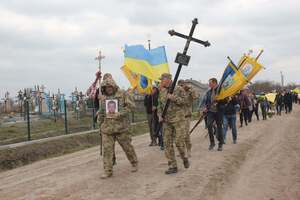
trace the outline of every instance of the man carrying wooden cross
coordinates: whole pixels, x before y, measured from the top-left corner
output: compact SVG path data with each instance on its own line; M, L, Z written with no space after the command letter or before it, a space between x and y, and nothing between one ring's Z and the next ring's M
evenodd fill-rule
M171 74L162 74L161 78L162 80L162 89L160 97L161 104L159 116L160 120L160 125L157 130L157 134L159 131L163 121L167 121L164 127L164 137L166 149L166 156L168 160L169 168L166 172L166 174L171 174L177 172L177 167L176 163L174 150L173 145L174 139L179 152L182 159L183 159L185 168L189 168L189 162L185 154L184 136L184 110L182 110L184 99L183 97L185 92L183 88L176 86L177 81L181 70L183 65L187 66L191 57L187 55L188 48L192 40L207 47L211 44L207 41L203 41L193 37L194 30L199 21L195 18L192 22L192 26L190 30L189 35L185 35L170 29L169 34L172 36L177 36L186 39L186 42L184 48L183 53L177 53L176 57L175 62L179 64L173 81L172 80ZM173 111L167 112L170 106Z
M183 87L177 86L175 88L173 94L168 93L169 88L172 83L172 75L167 73L161 74L161 89L159 97L159 102L158 111L159 121L164 122L163 127L164 140L165 150L165 155L168 161L168 165L169 167L167 171L165 171L166 174L170 174L177 173L178 170L175 156L174 145L175 144L179 152L181 158L183 162L185 168L189 168L190 164L186 154L185 143L185 112L183 108L185 104L185 98L186 100L185 93ZM161 115L168 99L169 99L170 103L169 105L169 109L163 119Z

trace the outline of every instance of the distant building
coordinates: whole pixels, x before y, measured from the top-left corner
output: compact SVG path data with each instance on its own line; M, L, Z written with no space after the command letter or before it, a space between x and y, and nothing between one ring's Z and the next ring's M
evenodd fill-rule
M208 85L206 84L204 84L198 81L192 79L192 78L190 79L186 79L185 81L193 86L196 91L200 96L200 97L204 95L203 94L208 90Z

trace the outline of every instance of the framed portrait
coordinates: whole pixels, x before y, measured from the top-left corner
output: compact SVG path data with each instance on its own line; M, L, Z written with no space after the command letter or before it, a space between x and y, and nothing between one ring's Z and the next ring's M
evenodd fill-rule
M106 110L106 114L109 115L113 114L118 113L118 100L116 99L110 99L105 101Z

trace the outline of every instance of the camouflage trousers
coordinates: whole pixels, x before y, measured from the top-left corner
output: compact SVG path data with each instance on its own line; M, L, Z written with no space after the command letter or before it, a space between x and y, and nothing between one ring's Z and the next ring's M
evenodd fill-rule
M190 131L191 117L187 117L185 121L185 144L187 151L191 151L192 145L190 136L189 131Z
M126 155L130 163L134 166L136 166L138 162L136 154L133 146L131 143L131 137L129 132L122 132L124 133L119 133L111 135L109 134L102 134L103 148L103 164L104 170L106 174L112 174L113 170L113 161L115 142L116 141L119 143Z
M175 156L174 146L174 142L179 152L180 156L182 159L186 158L185 138L185 130L184 121L178 121L180 122L173 123L165 122L163 126L163 131L165 150L165 155L168 161L169 168L173 168L177 167L177 164Z

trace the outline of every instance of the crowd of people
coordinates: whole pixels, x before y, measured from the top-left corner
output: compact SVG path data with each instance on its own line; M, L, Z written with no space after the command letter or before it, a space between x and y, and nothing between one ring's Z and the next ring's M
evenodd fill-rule
M158 87L153 87L152 93L145 96L144 105L146 109L150 136L150 142L149 146L159 146L164 152L169 167L164 174L172 174L177 173L178 167L174 149L174 145L176 146L183 164L184 168L189 168L190 164L189 158L192 156L192 142L190 136L190 126L192 119L192 104L199 96L193 87L183 80L179 80L172 94L169 93L172 82L172 75L167 73L161 74L161 81ZM226 142L227 131L230 127L232 134L233 144L237 144L238 136L236 124L237 124L237 116L239 113L240 127L246 126L251 123L253 114L256 116L256 120L260 120L260 112L262 115L262 119L266 121L275 108L279 116L284 108L286 113L292 112L293 102L300 102L297 96L288 91L278 91L274 103L270 103L267 97L263 95L258 96L252 93L248 88L244 88L240 93L221 100L216 100L216 96L218 92L218 80L212 77L209 81L209 90L202 96L199 107L199 113L205 120L205 124L208 131L209 139L210 144L208 148L211 152L216 145L215 138L218 142L218 151L223 151L223 146ZM129 129L130 124L129 115L135 107L134 102L129 94L118 87L110 74L104 76L103 80L100 86L100 90L96 91L97 95L98 106L97 119L100 125L100 132L102 137L103 151L103 161L104 173L102 178L110 178L113 174L113 166L115 163L115 144L116 140L120 144L132 166L132 172L138 171L138 159L131 141L131 135ZM162 115L164 108L169 100L169 108L165 115Z
M245 87L237 94L222 100L216 101L214 97L216 94L218 86L217 79L213 78L209 80L209 89L204 96L200 104L200 112L204 113L205 117L205 123L208 130L210 141L209 151L213 149L215 145L214 137L215 137L219 140L218 150L222 151L223 144L226 144L226 139L228 127L230 127L232 134L233 144L237 144L237 116L239 115L240 128L247 125L252 122L253 114L255 114L256 120L259 121L261 112L262 120L266 120L274 115L276 110L276 114L279 116L284 109L286 114L292 113L293 103L300 103L299 95L287 90L277 91L274 101L268 99L264 93L258 94L254 94L249 88Z

